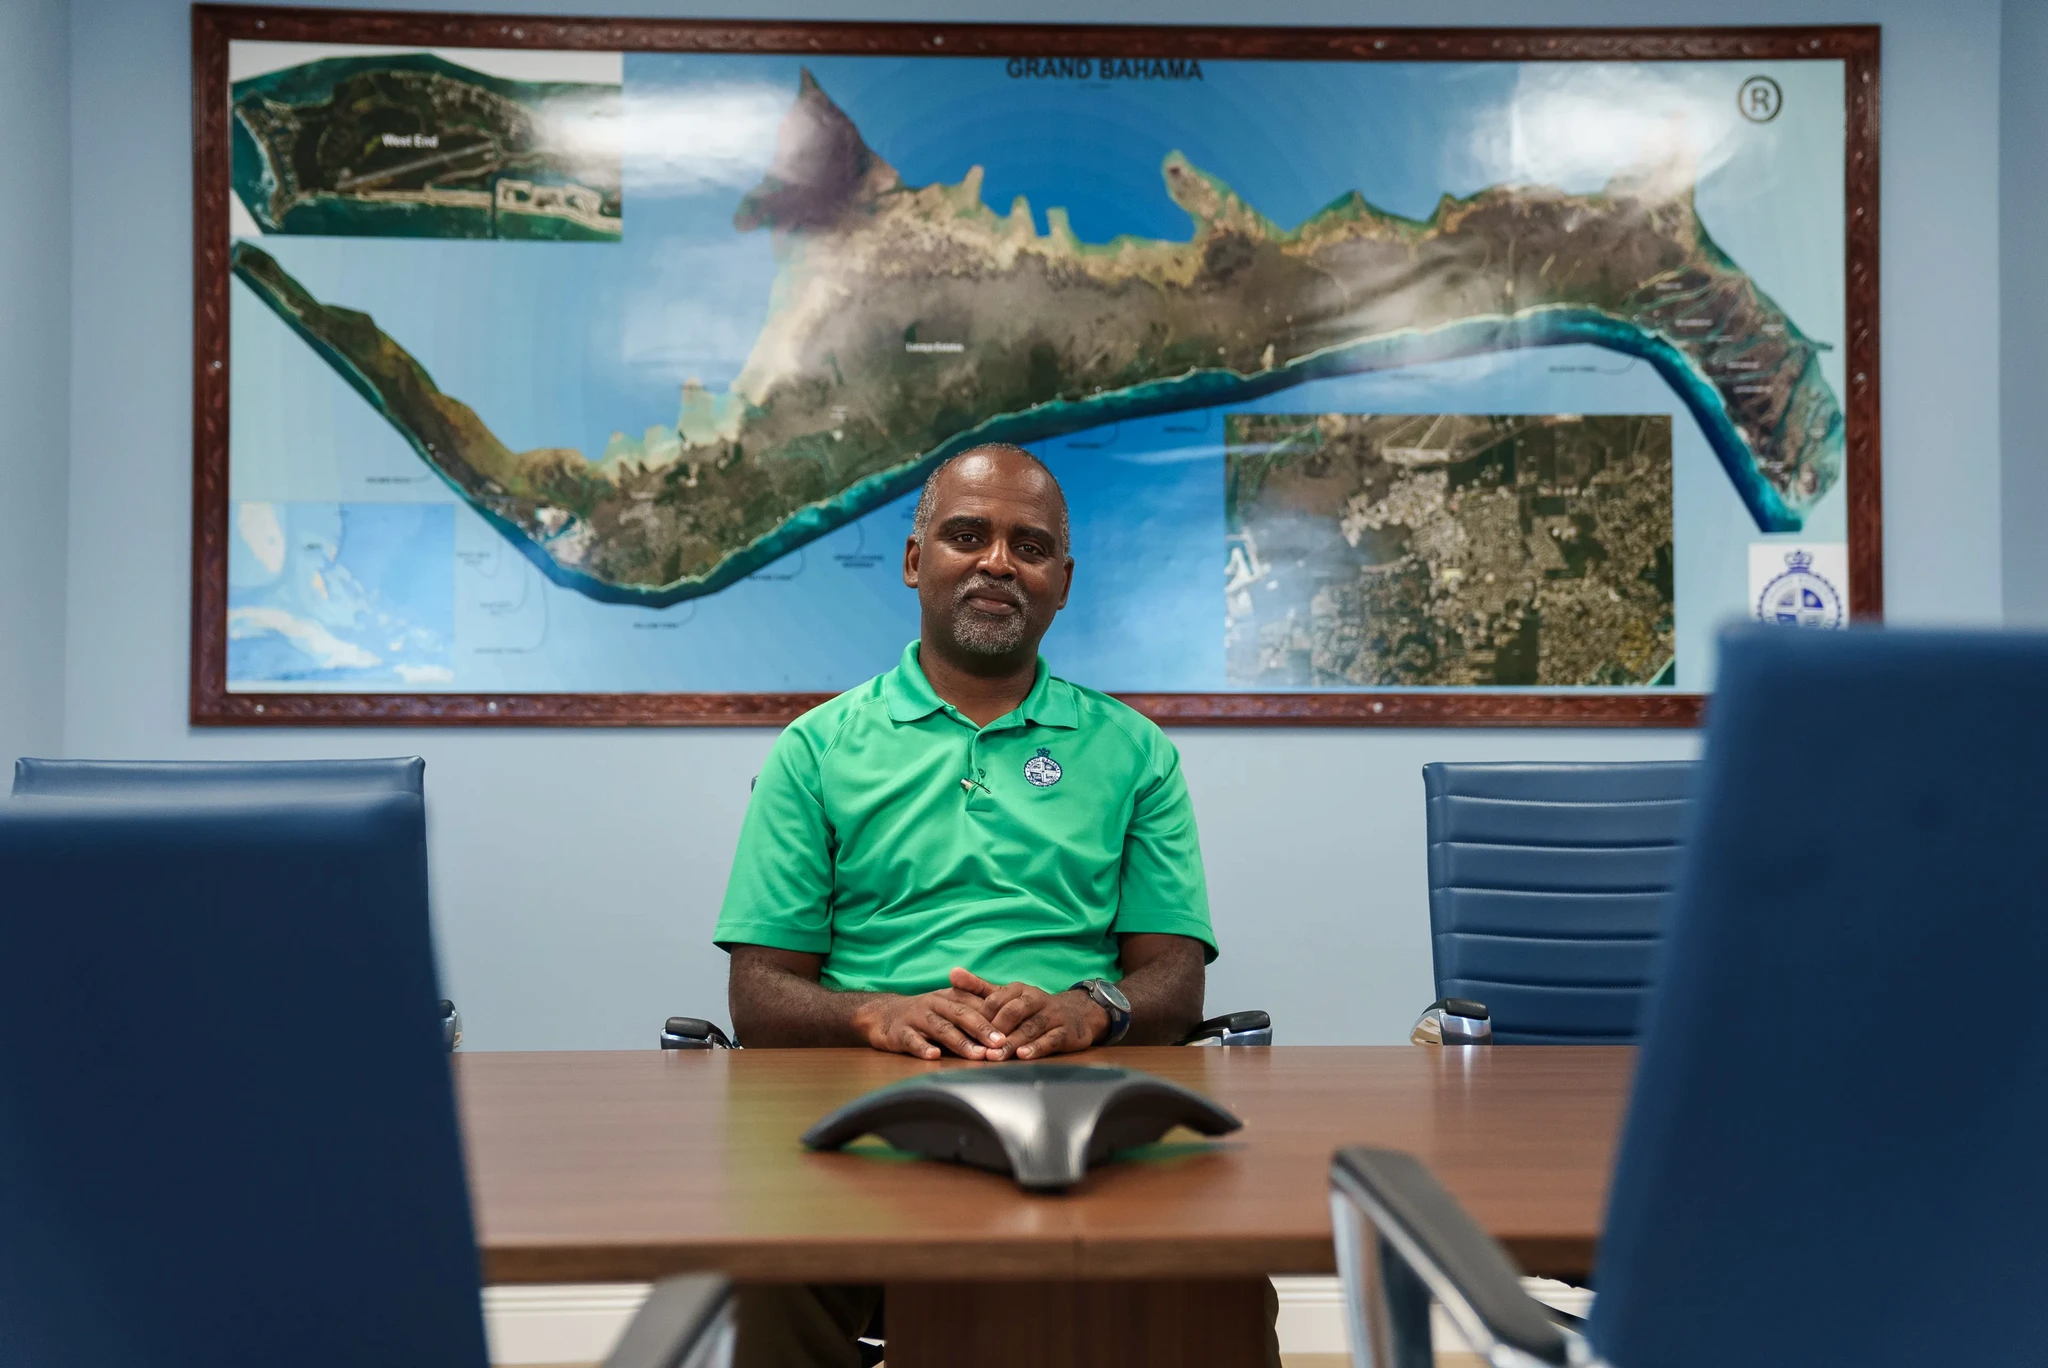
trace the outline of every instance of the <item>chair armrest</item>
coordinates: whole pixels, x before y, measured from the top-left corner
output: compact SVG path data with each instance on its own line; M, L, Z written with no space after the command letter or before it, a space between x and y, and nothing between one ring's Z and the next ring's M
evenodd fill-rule
M1271 1018L1266 1011L1250 1010L1226 1014L1203 1021L1176 1045L1199 1045L1214 1044L1227 1047L1268 1046L1272 1044Z
M1404 1152L1357 1147L1338 1151L1332 1161L1331 1184L1339 1257L1354 1312L1364 1309L1366 1328L1403 1320L1401 1308L1373 1306L1390 1284L1398 1291L1411 1275L1445 1309L1480 1359L1499 1366L1514 1363L1562 1365L1569 1360L1569 1343L1545 1306L1526 1295L1514 1264L1419 1161ZM1401 1274L1382 1264L1398 1260Z
M708 1020L678 1016L668 1018L659 1037L659 1046L663 1049L734 1049L739 1047L721 1028Z
M719 1275L676 1276L657 1282L606 1361L605 1368L726 1368L731 1362L735 1336L730 1283Z
M1411 1031L1410 1043L1424 1045L1491 1045L1493 1040L1489 1009L1483 1004L1472 1000L1449 998L1440 999L1424 1011Z

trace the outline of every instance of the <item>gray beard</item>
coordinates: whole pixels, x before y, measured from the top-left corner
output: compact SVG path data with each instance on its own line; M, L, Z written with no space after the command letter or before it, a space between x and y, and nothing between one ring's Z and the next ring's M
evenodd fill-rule
M1021 612L1001 617L992 617L964 605L957 606L952 625L956 642L963 649L974 654L995 657L1014 653L1023 643L1027 625Z
M968 594L977 590L989 593L993 587L988 582L971 579L960 586L952 622L955 641L963 650L976 655L997 657L1014 653L1022 644L1028 628L1021 604L1016 612L1005 616L991 616L968 606L964 600Z

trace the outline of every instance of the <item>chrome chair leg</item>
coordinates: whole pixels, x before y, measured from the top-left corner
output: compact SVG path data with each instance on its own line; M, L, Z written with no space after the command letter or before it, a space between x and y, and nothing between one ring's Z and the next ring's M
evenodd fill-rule
M1359 1208L1341 1195L1332 1194L1331 1205L1353 1368L1434 1368L1429 1289L1369 1226Z
M1559 1325L1548 1309L1528 1296L1510 1259L1412 1155L1363 1147L1341 1150L1333 1157L1330 1196L1333 1233L1343 1284L1354 1368L1425 1368L1432 1363L1431 1303L1440 1304L1474 1353L1495 1368L1579 1368L1597 1363L1581 1336Z

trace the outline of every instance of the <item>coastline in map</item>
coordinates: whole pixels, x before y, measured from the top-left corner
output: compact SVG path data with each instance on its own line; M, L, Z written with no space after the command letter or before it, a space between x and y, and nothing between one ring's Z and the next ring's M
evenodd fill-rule
M1227 371L1198 371L1080 400L1050 402L1019 413L998 416L955 435L914 461L862 478L831 499L797 510L767 534L730 553L704 575L652 589L610 584L558 562L519 526L478 503L439 467L366 376L341 354L309 331L237 257L234 272L282 319L404 436L419 458L555 584L601 602L657 609L722 591L800 547L917 489L942 460L982 441L1009 441L1023 444L1135 419L1244 402L1315 380L1543 346L1591 344L1645 360L1671 385L1692 412L1761 531L1798 532L1803 523L1751 463L1747 446L1722 406L1718 393L1675 346L1627 321L1577 306L1546 306L1514 315L1466 319L1431 330L1407 330L1313 353L1281 367L1247 376ZM1843 434L1838 416L1825 440L1839 446Z
M349 57L327 57L270 71L233 83L229 99L237 103L253 93L286 104L316 104L331 98L335 87L352 76L365 72L400 70L428 72L472 84L514 102L536 105L550 99L579 96L594 90L621 92L621 84L578 81L526 81L497 76L444 58L424 50Z
M286 213L279 233L297 236L387 237L507 241L537 241L612 244L622 241L622 231L600 231L558 216L478 207L368 202L324 195L297 204Z
M1592 344L1651 363L1697 418L1721 464L1762 531L1797 532L1804 524L1750 462L1749 449L1722 406L1719 394L1678 349L1626 322L1583 308L1547 307L1515 316L1463 320L1434 330L1407 332L1369 339L1303 357L1289 366L1248 376L1216 371L1197 372L1079 401L1054 401L1021 413L993 418L950 439L916 461L857 481L832 499L800 509L771 532L732 553L704 576L657 589L637 589L608 584L558 563L512 523L479 509L552 582L600 601L658 609L723 590L810 542L917 489L942 460L983 441L1008 441L1024 444L1133 419L1244 402L1315 380L1533 347ZM1827 441L1842 441L1839 417Z

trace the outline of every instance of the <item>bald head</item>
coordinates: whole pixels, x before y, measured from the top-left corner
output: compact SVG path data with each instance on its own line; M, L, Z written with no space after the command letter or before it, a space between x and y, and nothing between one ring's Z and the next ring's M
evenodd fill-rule
M1028 483L1033 470L1049 488L1057 513L1057 525L1051 529L1059 540L1058 553L1065 556L1071 552L1071 524L1064 493L1056 478L1040 459L1020 446L1007 443L988 443L960 452L941 463L925 481L913 516L912 537L921 544L928 534L942 481L955 473L977 481L990 478L1012 482L1007 476Z

